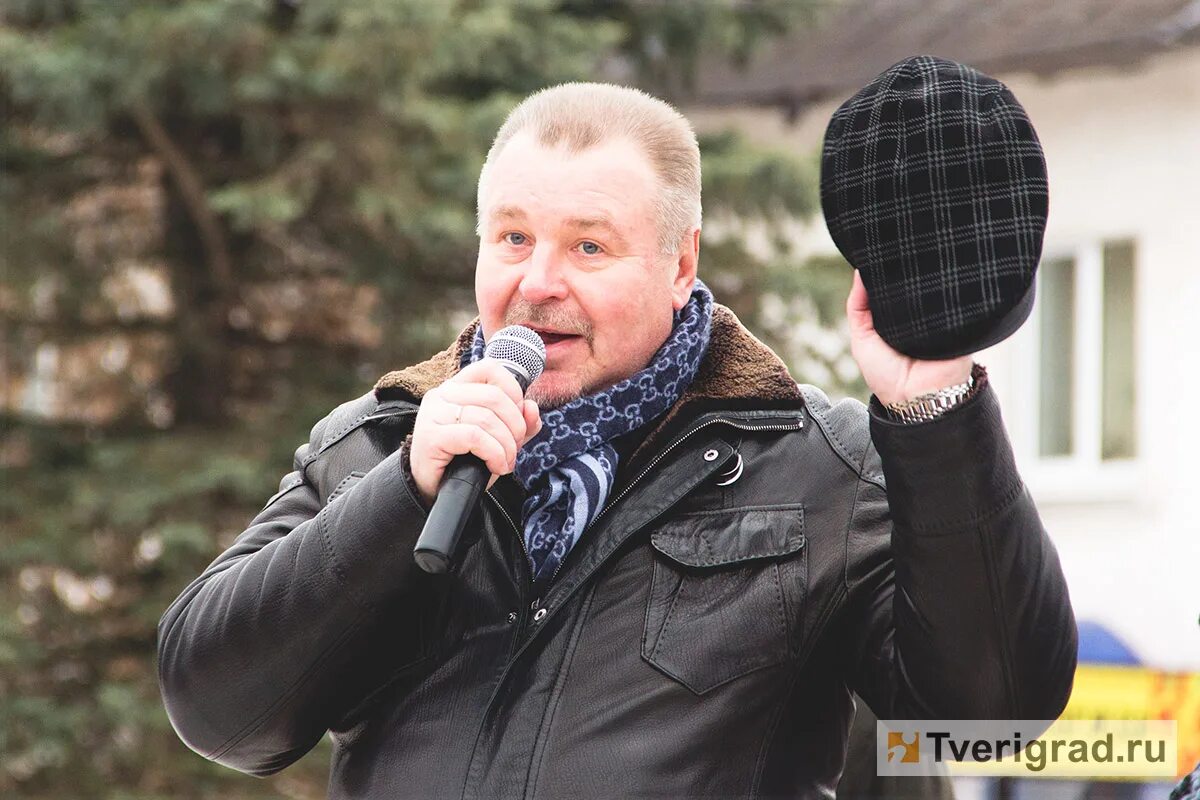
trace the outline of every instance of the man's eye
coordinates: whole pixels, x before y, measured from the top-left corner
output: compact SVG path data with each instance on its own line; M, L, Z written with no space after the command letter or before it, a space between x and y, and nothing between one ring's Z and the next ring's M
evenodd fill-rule
M589 241L585 241L580 244L580 250L587 255L596 255L602 252L602 248L594 242Z
M516 232L509 232L502 235L502 240L512 245L517 246L523 245L527 242L527 238L524 234Z

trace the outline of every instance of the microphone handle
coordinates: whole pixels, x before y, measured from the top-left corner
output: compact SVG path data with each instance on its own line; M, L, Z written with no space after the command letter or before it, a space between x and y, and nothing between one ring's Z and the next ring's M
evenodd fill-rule
M467 521L492 475L482 459L469 453L455 456L445 470L437 495L414 550L414 558L419 566L428 573L439 574L448 571Z

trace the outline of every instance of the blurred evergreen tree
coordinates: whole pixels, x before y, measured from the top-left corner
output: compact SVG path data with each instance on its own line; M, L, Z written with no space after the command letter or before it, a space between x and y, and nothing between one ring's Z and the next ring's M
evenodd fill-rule
M9 797L324 797L327 745L265 782L238 775L191 754L171 732L158 695L154 662L155 624L168 603L244 527L290 466L292 450L332 406L366 391L380 373L437 351L473 315L474 185L487 148L505 113L525 94L560 81L616 78L682 100L698 57L744 58L763 37L809 21L807 3L500 0L7 0L0 11L0 224L3 429L0 443L0 792ZM756 149L735 135L703 136L706 217L727 233L705 237L701 272L725 302L798 368L797 375L837 390L861 391L837 333L849 274L837 260L797 263L786 247L785 222L814 212L814 162ZM758 226L758 245L740 234L744 221Z

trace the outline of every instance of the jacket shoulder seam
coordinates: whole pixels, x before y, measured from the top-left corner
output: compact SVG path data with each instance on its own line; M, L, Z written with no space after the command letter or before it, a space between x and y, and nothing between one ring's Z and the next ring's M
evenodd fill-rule
M260 515L290 492L303 484L306 479L299 475L286 483L273 495L267 501L258 513Z
M886 486L878 475L865 473L863 468L867 453L871 446L869 427L866 436L867 443L861 455L856 458L847 445L833 430L828 418L827 410L819 407L821 401L814 392L814 387L806 385L799 385L805 401L805 405L830 447L857 477L875 484L886 491ZM827 399L824 404L828 407Z
M373 392L369 392L359 397L338 406L314 426L310 439L310 451L298 468L303 469L361 424L377 409L379 403L375 400ZM332 431L328 430L331 426L335 426ZM368 401L367 405L363 406L364 401Z

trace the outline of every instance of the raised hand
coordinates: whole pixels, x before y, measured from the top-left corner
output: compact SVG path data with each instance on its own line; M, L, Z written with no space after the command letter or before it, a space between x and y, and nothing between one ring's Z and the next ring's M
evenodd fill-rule
M972 371L973 357L969 355L947 360L918 360L900 353L881 338L875 329L866 291L858 270L855 270L851 289L846 305L851 337L851 352L872 392L886 405L905 402L920 395L965 382Z

